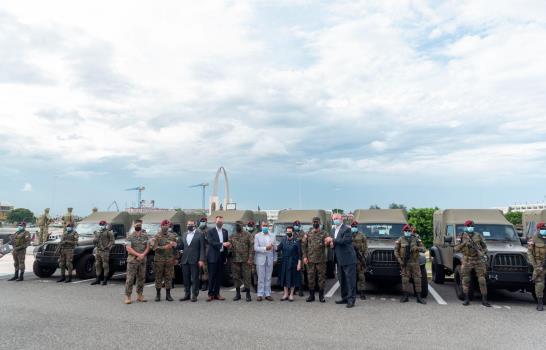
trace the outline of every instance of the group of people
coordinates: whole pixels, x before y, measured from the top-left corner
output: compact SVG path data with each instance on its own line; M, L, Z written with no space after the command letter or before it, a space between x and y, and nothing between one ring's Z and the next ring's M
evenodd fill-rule
M286 228L285 234L279 242L270 234L268 223L236 222L234 233L230 237L223 225L223 216L216 216L214 227L208 228L206 216L196 222L188 220L187 229L179 238L171 231L171 223L167 220L161 221L161 230L150 239L142 227L142 220L135 220L134 231L127 239L127 275L125 287L125 303L130 305L133 287L136 281L137 302L146 302L143 293L147 264L148 253L153 250L156 296L154 301L161 301L161 288L166 288L165 300L172 301L171 291L175 265L179 260L183 276L185 294L179 301L196 301L200 291L208 291L207 302L226 299L220 294L220 287L230 252L230 265L236 292L234 301L241 300L243 291L247 302L252 301L251 288L256 284L257 301L272 301L271 284L273 268L278 256L280 265L278 277L284 293L280 301L293 301L296 289L302 297L305 278L309 289L308 302L314 302L316 293L320 302L324 303L327 259L327 247L332 250L341 289L341 299L335 302L349 308L354 307L357 294L364 300L367 245L366 235L359 231L357 222L353 221L350 226L344 225L341 214L334 214L331 232L325 232L318 217L313 218L312 227L307 233L302 230L299 220ZM484 307L491 307L487 299L486 264L487 245L481 234L475 232L473 220L467 220L464 224L464 232L456 241L455 250L463 255L461 270L464 305L469 305L469 292L472 271L476 273ZM395 243L394 254L400 265L403 290L401 302L409 302L409 296L415 291L417 304L427 304L421 297L421 272L418 255L426 251L423 242L410 225L404 225L402 235ZM543 311L543 294L545 281L546 241L546 223L537 223L537 232L528 242L528 263L533 266L533 278L537 300L537 310ZM94 237L96 278L92 285L107 285L109 273L109 253L115 237L105 221L101 221ZM72 220L68 220L58 247L61 277L57 282L71 282L73 253L79 238ZM26 249L30 244L31 237L25 222L21 222L12 236L13 254L15 274L9 281L24 281Z

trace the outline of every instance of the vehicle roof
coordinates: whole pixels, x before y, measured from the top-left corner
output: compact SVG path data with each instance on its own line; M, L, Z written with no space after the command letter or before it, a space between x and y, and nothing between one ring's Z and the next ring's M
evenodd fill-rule
M184 211L168 210L159 210L157 211L150 212L139 218L145 223L159 223L164 220L168 220L175 223L183 222L187 220L187 215Z
M250 210L222 210L220 211L213 211L208 217L208 221L211 222L215 221L216 216L221 216L224 218L224 222L228 223L232 223L237 221L241 221L246 222L250 220L254 220L254 213Z
M402 209L356 209L353 214L354 220L360 223L407 223L407 214L406 210Z
M326 220L326 211L322 209L297 210L290 210L281 210L278 215L278 218L276 222L281 223L292 223L297 220L303 223L312 223L312 219L315 217L320 217L322 221Z
M512 225L504 216L501 210L495 209L446 209L436 211L434 215L442 220L447 224L463 224L467 220L473 220L477 224L493 224Z
M129 213L125 212L95 212L86 217L81 220L81 222L88 222L97 223L104 219L108 223L124 223L129 220L132 220L133 218Z
M540 217L542 219L546 219L546 209L541 209L537 210L528 210L524 211L522 215L523 215L524 218Z

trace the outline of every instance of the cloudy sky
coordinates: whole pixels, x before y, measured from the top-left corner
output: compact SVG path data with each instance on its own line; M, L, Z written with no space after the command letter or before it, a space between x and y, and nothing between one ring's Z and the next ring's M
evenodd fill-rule
M72 205L78 214L86 214L94 206L104 209L115 199L121 208L135 203L137 194L123 189L144 184L144 199L155 199L160 207L196 208L201 206L201 191L188 186L213 179L217 167L224 165L230 178L232 197L239 208L297 208L300 183L303 208L356 208L400 202L408 206L487 207L544 199L546 162L546 3L542 1L460 1L221 1L36 1L4 0L0 5L0 201L41 211L47 205L55 214Z

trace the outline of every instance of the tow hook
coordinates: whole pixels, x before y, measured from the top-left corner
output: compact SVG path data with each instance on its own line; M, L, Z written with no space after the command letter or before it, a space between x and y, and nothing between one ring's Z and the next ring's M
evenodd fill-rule
M498 279L498 275L496 274L489 274L489 279L492 280L497 281Z

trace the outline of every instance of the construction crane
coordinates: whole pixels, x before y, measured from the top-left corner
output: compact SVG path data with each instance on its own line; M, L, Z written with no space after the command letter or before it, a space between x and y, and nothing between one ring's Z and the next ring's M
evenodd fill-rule
M138 201L138 208L140 208L142 207L141 198L142 191L145 190L145 187L141 185L133 188L126 189L126 191L138 191L137 197Z
M188 186L191 188L202 187L202 209L205 210L206 210L205 203L205 197L206 187L210 186L209 185L209 183L202 183L200 184L195 185L191 186Z
M110 210L114 205L115 207L117 212L119 212L119 208L117 203L118 202L114 201L107 207L107 211L111 211Z

